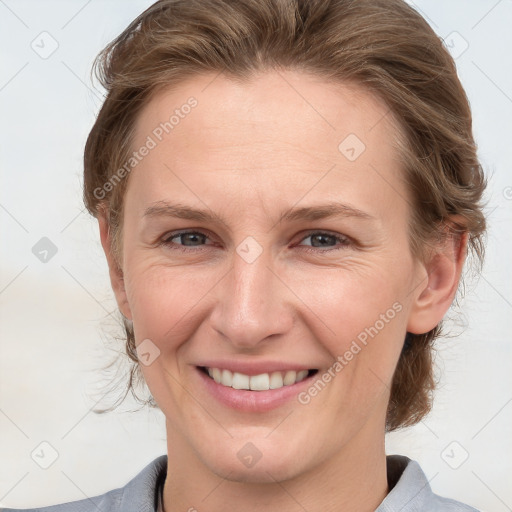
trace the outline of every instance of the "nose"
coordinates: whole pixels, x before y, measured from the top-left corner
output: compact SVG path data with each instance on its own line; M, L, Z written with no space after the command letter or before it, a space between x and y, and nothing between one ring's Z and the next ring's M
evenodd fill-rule
M234 253L232 268L217 287L217 300L210 318L213 328L235 347L239 349L253 349L259 347L271 337L275 339L278 335L282 335L289 331L293 324L293 305L291 299L294 295L287 286L285 276L280 275L276 265L273 265L268 250L264 250L258 258L250 263L242 258L238 253Z

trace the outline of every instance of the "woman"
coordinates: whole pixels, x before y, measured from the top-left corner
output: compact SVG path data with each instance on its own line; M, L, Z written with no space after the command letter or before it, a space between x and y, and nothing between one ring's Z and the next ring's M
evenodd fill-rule
M434 494L418 463L400 455L385 456L384 433L417 423L429 412L433 387L432 346L455 295L468 251L481 258L485 223L480 204L485 185L472 134L470 109L451 57L426 22L402 0L313 1L254 0L237 3L226 0L162 0L150 7L104 50L97 64L108 94L87 142L85 153L84 196L88 211L97 218L114 292L125 323L128 352L166 418L168 453L152 462L126 486L98 497L38 510L57 511L117 510L122 511L234 510L467 511L476 509Z

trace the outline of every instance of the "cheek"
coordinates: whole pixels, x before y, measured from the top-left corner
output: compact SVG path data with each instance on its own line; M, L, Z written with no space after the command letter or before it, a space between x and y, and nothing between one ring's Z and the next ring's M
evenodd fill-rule
M372 268L368 267L356 271L341 269L334 269L329 272L318 272L307 280L302 280L301 286L294 289L302 301L316 316L315 325L324 327L321 339L331 339L330 343L338 352L345 349L350 341L358 338L364 342L365 332L370 329L373 338L378 334L383 336L402 330L406 322L404 298L407 294L407 284L396 269L387 269L381 265L376 265Z
M316 279L302 285L298 294L301 298L317 316L310 315L308 325L314 329L313 335L328 351L334 363L330 370L331 375L340 396L340 410L354 410L353 407L346 409L347 403L356 404L360 411L363 404L373 402L388 391L401 349L407 322L407 305L404 298L407 294L407 283L401 276L406 274L406 266L402 267L403 273L381 265L373 269L367 268L363 271L353 273L342 270L333 271L327 279Z
M377 260L370 263L355 262L342 268L327 269L311 266L293 266L282 270L282 278L286 283L290 283L291 293L283 289L282 303L293 301L292 307L286 310L302 318L302 324L296 327L311 331L311 337L323 346L335 358L349 350L355 341L377 361L386 361L386 351L390 352L390 344L400 344L401 333L406 323L403 300L404 290L408 287L403 276L407 276L408 262L395 260L395 264L386 266L385 262ZM190 265L178 267L162 264L161 259L155 261L145 253L141 252L126 260L125 288L133 318L137 341L148 338L161 345L160 350L173 350L190 336L208 316L208 309L216 305L209 302L208 291L223 286L220 282L226 270L216 266L207 267Z
M160 265L153 265L147 258L142 258L138 261L132 261L125 276L125 288L133 318L137 341L145 338L149 338L159 345L160 350L168 350L180 343L182 338L191 334L187 330L191 324L191 320L199 310L198 305L205 299L204 295L207 290L211 289L215 282L215 277L209 272L198 272L192 268L187 269L167 267ZM165 340L164 344L158 340Z

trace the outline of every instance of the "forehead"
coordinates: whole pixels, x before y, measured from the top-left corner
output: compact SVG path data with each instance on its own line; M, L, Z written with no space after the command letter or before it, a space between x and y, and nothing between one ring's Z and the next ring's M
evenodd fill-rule
M185 177L196 191L208 194L208 189L218 184L226 194L233 190L235 176L239 189L245 187L245 195L257 194L258 189L284 194L283 183L294 189L288 199L293 202L332 168L324 182L313 187L310 193L319 193L341 186L355 195L358 187L360 199L369 205L378 197L381 203L395 201L400 178L397 150L392 146L399 128L386 104L359 86L349 83L333 83L313 75L295 71L272 71L257 75L245 82L236 81L223 75L208 74L193 77L173 87L159 91L142 110L137 120L132 147L134 151L145 145L150 137L154 145L132 174L129 180L137 183L138 194L154 200L176 176ZM368 180L377 184L373 191L368 188Z
M159 122L171 121L172 129L166 135L172 134L172 138L178 142L181 137L187 138L193 134L207 134L209 138L201 140L203 147L218 146L227 143L246 142L247 136L257 131L258 141L267 133L269 139L274 140L276 128L283 128L279 139L297 145L304 142L297 137L308 135L308 139L322 138L326 135L342 137L344 132L355 133L367 143L385 142L382 135L389 134L390 126L395 131L398 127L385 103L357 84L349 82L343 83L328 82L323 77L296 71L287 70L263 72L243 82L229 78L221 74L208 74L195 76L170 88L164 88L155 94L139 115L135 133L135 142L141 142L145 135L154 131ZM198 105L191 109L186 106L192 97ZM182 123L189 116L193 119L189 122ZM186 133L181 125L187 125Z

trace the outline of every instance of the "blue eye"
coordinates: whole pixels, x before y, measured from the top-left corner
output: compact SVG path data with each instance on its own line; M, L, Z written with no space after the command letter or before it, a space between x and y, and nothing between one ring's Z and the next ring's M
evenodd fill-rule
M307 247L302 246L305 251L324 252L342 249L350 245L350 241L347 237L337 234L321 231L315 231L302 238L301 242L309 238L313 239L311 244ZM194 252L204 242L209 239L208 235L199 231L181 231L183 232L172 233L168 234L160 243L174 250L175 249L185 252ZM173 242L174 239L179 239L180 243ZM319 245L312 245L317 242ZM335 244L339 244L338 248Z
M321 244L318 246L314 246L310 243L310 248L304 249L307 251L318 249L323 252L328 251L335 250L339 250L351 244L348 238L341 235L333 234L327 232L317 231L307 235L307 236L302 239L302 242L308 238L315 240ZM334 241L334 245L330 245L326 244L326 240ZM340 245L341 243L341 247L335 247L337 241ZM329 247L326 249L322 249L322 247Z
M201 232L197 231L185 231L174 234L171 233L171 236L168 236L161 241L162 244L170 247L173 249L177 249L186 252L195 249L187 249L182 247L196 247L193 243L202 240L209 239L207 235ZM176 238L179 238L184 245L182 246L178 245L171 241Z

